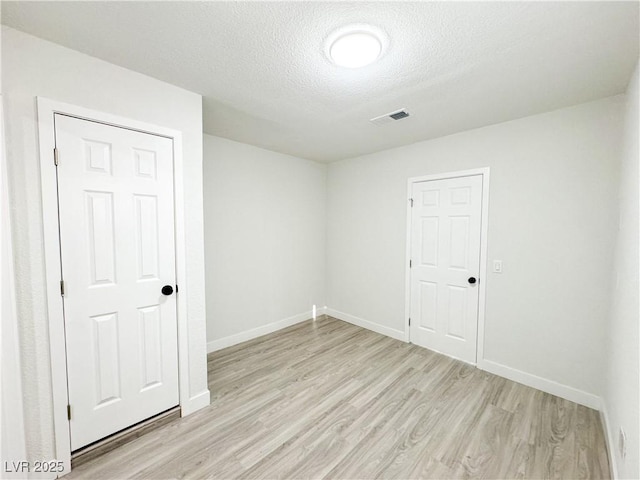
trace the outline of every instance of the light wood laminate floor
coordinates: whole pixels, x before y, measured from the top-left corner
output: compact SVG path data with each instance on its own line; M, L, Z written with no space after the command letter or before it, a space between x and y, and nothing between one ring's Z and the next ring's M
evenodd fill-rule
M208 360L211 406L147 434L75 469L68 478L265 478L325 478L342 479L407 478L609 478L609 468L599 415L596 411L473 368L466 364L413 345L407 344L331 318L323 318L314 322L308 321L255 340L210 354Z

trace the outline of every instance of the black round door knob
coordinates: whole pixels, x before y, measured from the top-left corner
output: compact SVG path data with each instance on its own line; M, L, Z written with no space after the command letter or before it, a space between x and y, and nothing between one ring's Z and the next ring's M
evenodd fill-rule
M172 286L170 285L166 285L162 287L161 292L164 295L168 296L172 294L173 292L174 291Z
M468 283L471 284L475 284L477 280L476 279L475 277L469 277L468 279Z

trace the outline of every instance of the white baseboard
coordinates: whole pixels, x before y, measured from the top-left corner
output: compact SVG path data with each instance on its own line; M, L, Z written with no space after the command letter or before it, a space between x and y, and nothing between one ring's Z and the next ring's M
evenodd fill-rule
M406 341L405 332L401 330L397 330L348 314L326 307L326 315L336 318L355 325L404 342Z
M611 471L612 479L618 479L619 477L617 462L617 455L616 442L613 433L609 427L611 425L607 407L604 398L602 398L600 408L600 416L608 453L609 463Z
M181 416L186 416L191 414L209 405L210 403L210 392L208 389L192 397L186 402L181 405Z
M276 331L310 319L312 318L312 312L310 311L296 315L277 321L249 330L225 337L211 341L207 343L207 353L209 353L241 343ZM324 315L324 308L317 309L317 315Z
M485 359L480 359L477 365L480 369L522 384L565 399L597 410L601 409L601 399L597 396L556 382Z

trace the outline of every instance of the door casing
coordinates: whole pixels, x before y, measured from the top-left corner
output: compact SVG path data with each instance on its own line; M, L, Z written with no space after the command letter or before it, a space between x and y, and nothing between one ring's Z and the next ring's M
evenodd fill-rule
M476 361L474 365L480 366L484 357L484 333L487 273L487 255L488 247L487 243L488 233L489 195L490 168L482 168L409 178L407 188L407 218L405 272L405 341L410 343L410 334L409 321L411 310L411 271L410 267L411 251L412 210L411 201L413 184L421 182L457 178L476 175L482 175L481 239L480 244L480 256L478 288L479 292L477 340Z
M177 298L179 398L182 416L189 414L189 382L187 303L186 250L184 215L182 136L180 131L51 100L37 96L39 149L42 199L43 229L46 277L46 288L53 400L54 440L56 451L56 460L63 462L64 470L58 476L71 472L71 442L67 410L68 400L63 305L60 289L61 269L58 224L57 174L54 162L55 133L54 114L58 113L94 122L170 138L173 142L174 178L174 208L176 263L176 283L180 288Z

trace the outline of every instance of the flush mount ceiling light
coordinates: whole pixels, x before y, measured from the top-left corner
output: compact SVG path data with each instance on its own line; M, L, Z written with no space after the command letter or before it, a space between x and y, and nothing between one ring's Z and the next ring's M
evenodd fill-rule
M367 25L355 25L343 28L335 32L327 39L326 48L327 55L332 62L339 66L350 68L359 68L371 64L381 56L384 45L382 34L372 27Z

